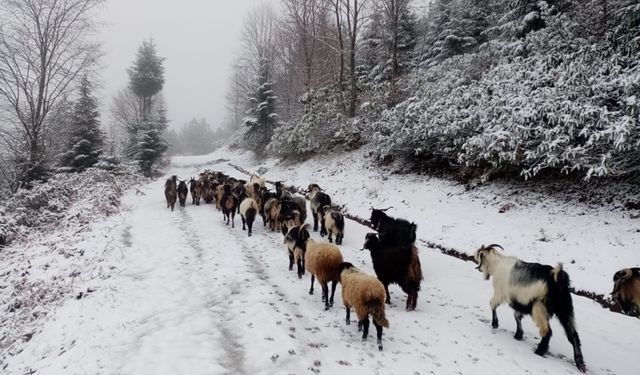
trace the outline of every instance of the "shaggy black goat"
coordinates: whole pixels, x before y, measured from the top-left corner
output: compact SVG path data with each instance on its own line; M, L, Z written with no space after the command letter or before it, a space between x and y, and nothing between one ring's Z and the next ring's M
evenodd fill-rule
M179 206L184 207L185 207L186 201L189 191L187 185L184 181L180 181L177 188L177 192L178 196Z
M372 211L370 221L373 227L378 233L386 234L380 239L384 241L388 240L392 243L405 244L413 244L416 240L416 233L417 225L406 220L393 218L388 215L384 212L393 207L390 207L386 209L378 209L372 208Z
M418 293L420 289L421 280L423 279L420 261L415 246L411 244L393 244L393 237L389 239L378 238L387 236L383 234L368 233L365 238L365 242L362 250L366 249L370 250L373 266L377 276L384 286L386 294L386 303L390 304L390 298L388 287L389 283L397 283L401 288L408 295L406 303L406 310L411 311L415 310L417 303Z
M285 198L280 200L281 204L280 212L280 216L277 220L281 223L288 219L285 218L291 217L294 211L298 211L299 215L300 223L304 223L306 219L306 200L301 197L292 197L290 198Z

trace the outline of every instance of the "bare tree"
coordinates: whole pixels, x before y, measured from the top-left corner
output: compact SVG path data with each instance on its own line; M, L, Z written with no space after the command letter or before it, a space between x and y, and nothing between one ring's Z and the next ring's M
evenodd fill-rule
M248 67L253 75L258 74L262 62L266 61L271 65L275 59L275 55L276 51L275 47L277 26L277 16L272 6L268 2L263 2L251 10L244 22L244 26L241 38L243 45L243 53L241 64Z
M358 41L358 37L361 30L365 25L365 14L364 10L368 0L341 0L341 9L347 30L349 42L349 57L350 79L350 87L349 104L347 114L350 117L354 117L356 113L357 95L357 80L355 68L356 68L356 60Z
M3 0L0 4L0 99L5 102L0 108L4 110L10 126L16 127L13 133L27 148L28 154L23 166L23 178L26 182L41 178L46 157L46 136L49 116L52 109L65 96L82 73L94 66L99 55L99 45L90 39L95 31L95 24L91 18L95 9L104 0Z
M316 47L318 43L318 30L320 11L319 0L282 0L284 12L285 22L283 22L287 27L289 33L294 36L301 51L301 58L304 68L303 83L306 90L312 87L312 81L314 73L314 60L316 56Z

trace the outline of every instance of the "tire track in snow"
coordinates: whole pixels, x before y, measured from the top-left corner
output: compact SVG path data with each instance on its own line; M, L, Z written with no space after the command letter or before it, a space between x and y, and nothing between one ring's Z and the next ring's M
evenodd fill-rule
M240 289L238 283L232 283L229 287L229 293L227 298L214 298L212 295L207 303L209 311L215 314L221 324L217 327L221 334L220 346L225 352L222 364L231 374L247 374L244 368L245 360L245 354L244 347L240 344L237 336L229 326L227 322L231 320L230 313L223 301L230 298L233 294L238 294ZM197 227L190 211L186 209L188 207L179 207L181 220L178 220L178 226L182 235L189 247L195 251L197 267L200 271L204 273L203 258L205 251L200 240L199 233L195 229Z

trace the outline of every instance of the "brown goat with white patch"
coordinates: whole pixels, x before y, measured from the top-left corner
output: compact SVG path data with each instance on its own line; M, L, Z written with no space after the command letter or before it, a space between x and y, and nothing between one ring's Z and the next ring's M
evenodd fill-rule
M340 281L341 285L343 302L346 309L346 324L350 325L350 308L353 307L358 318L358 330L363 332L362 340L364 340L368 337L369 323L369 315L373 317L373 322L377 332L377 341L379 350L383 349L381 342L383 327L390 327L385 315L385 305L386 293L383 284L375 277L367 274L355 267L350 263L346 262L341 264Z
M333 304L336 285L340 278L340 267L343 262L343 257L338 247L329 243L321 243L311 239L307 239L306 244L306 249L304 253L305 268L311 275L311 286L308 294L313 294L314 279L317 278L322 288L322 301L325 302L325 310L328 310ZM332 282L332 289L330 299L328 295L328 282Z
M640 317L640 268L636 267L623 269L615 273L613 278L614 286L612 293L613 300L620 305L624 313L628 314L628 315Z

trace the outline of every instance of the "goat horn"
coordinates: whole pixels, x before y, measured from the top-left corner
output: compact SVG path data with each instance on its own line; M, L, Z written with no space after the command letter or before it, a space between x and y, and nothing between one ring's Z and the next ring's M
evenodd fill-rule
M485 248L487 249L494 248L496 247L502 249L500 250L504 250L505 249L501 246L497 244L493 244L489 245Z
M381 211L385 212L390 209L395 208L392 206L389 207L384 209L378 209Z

